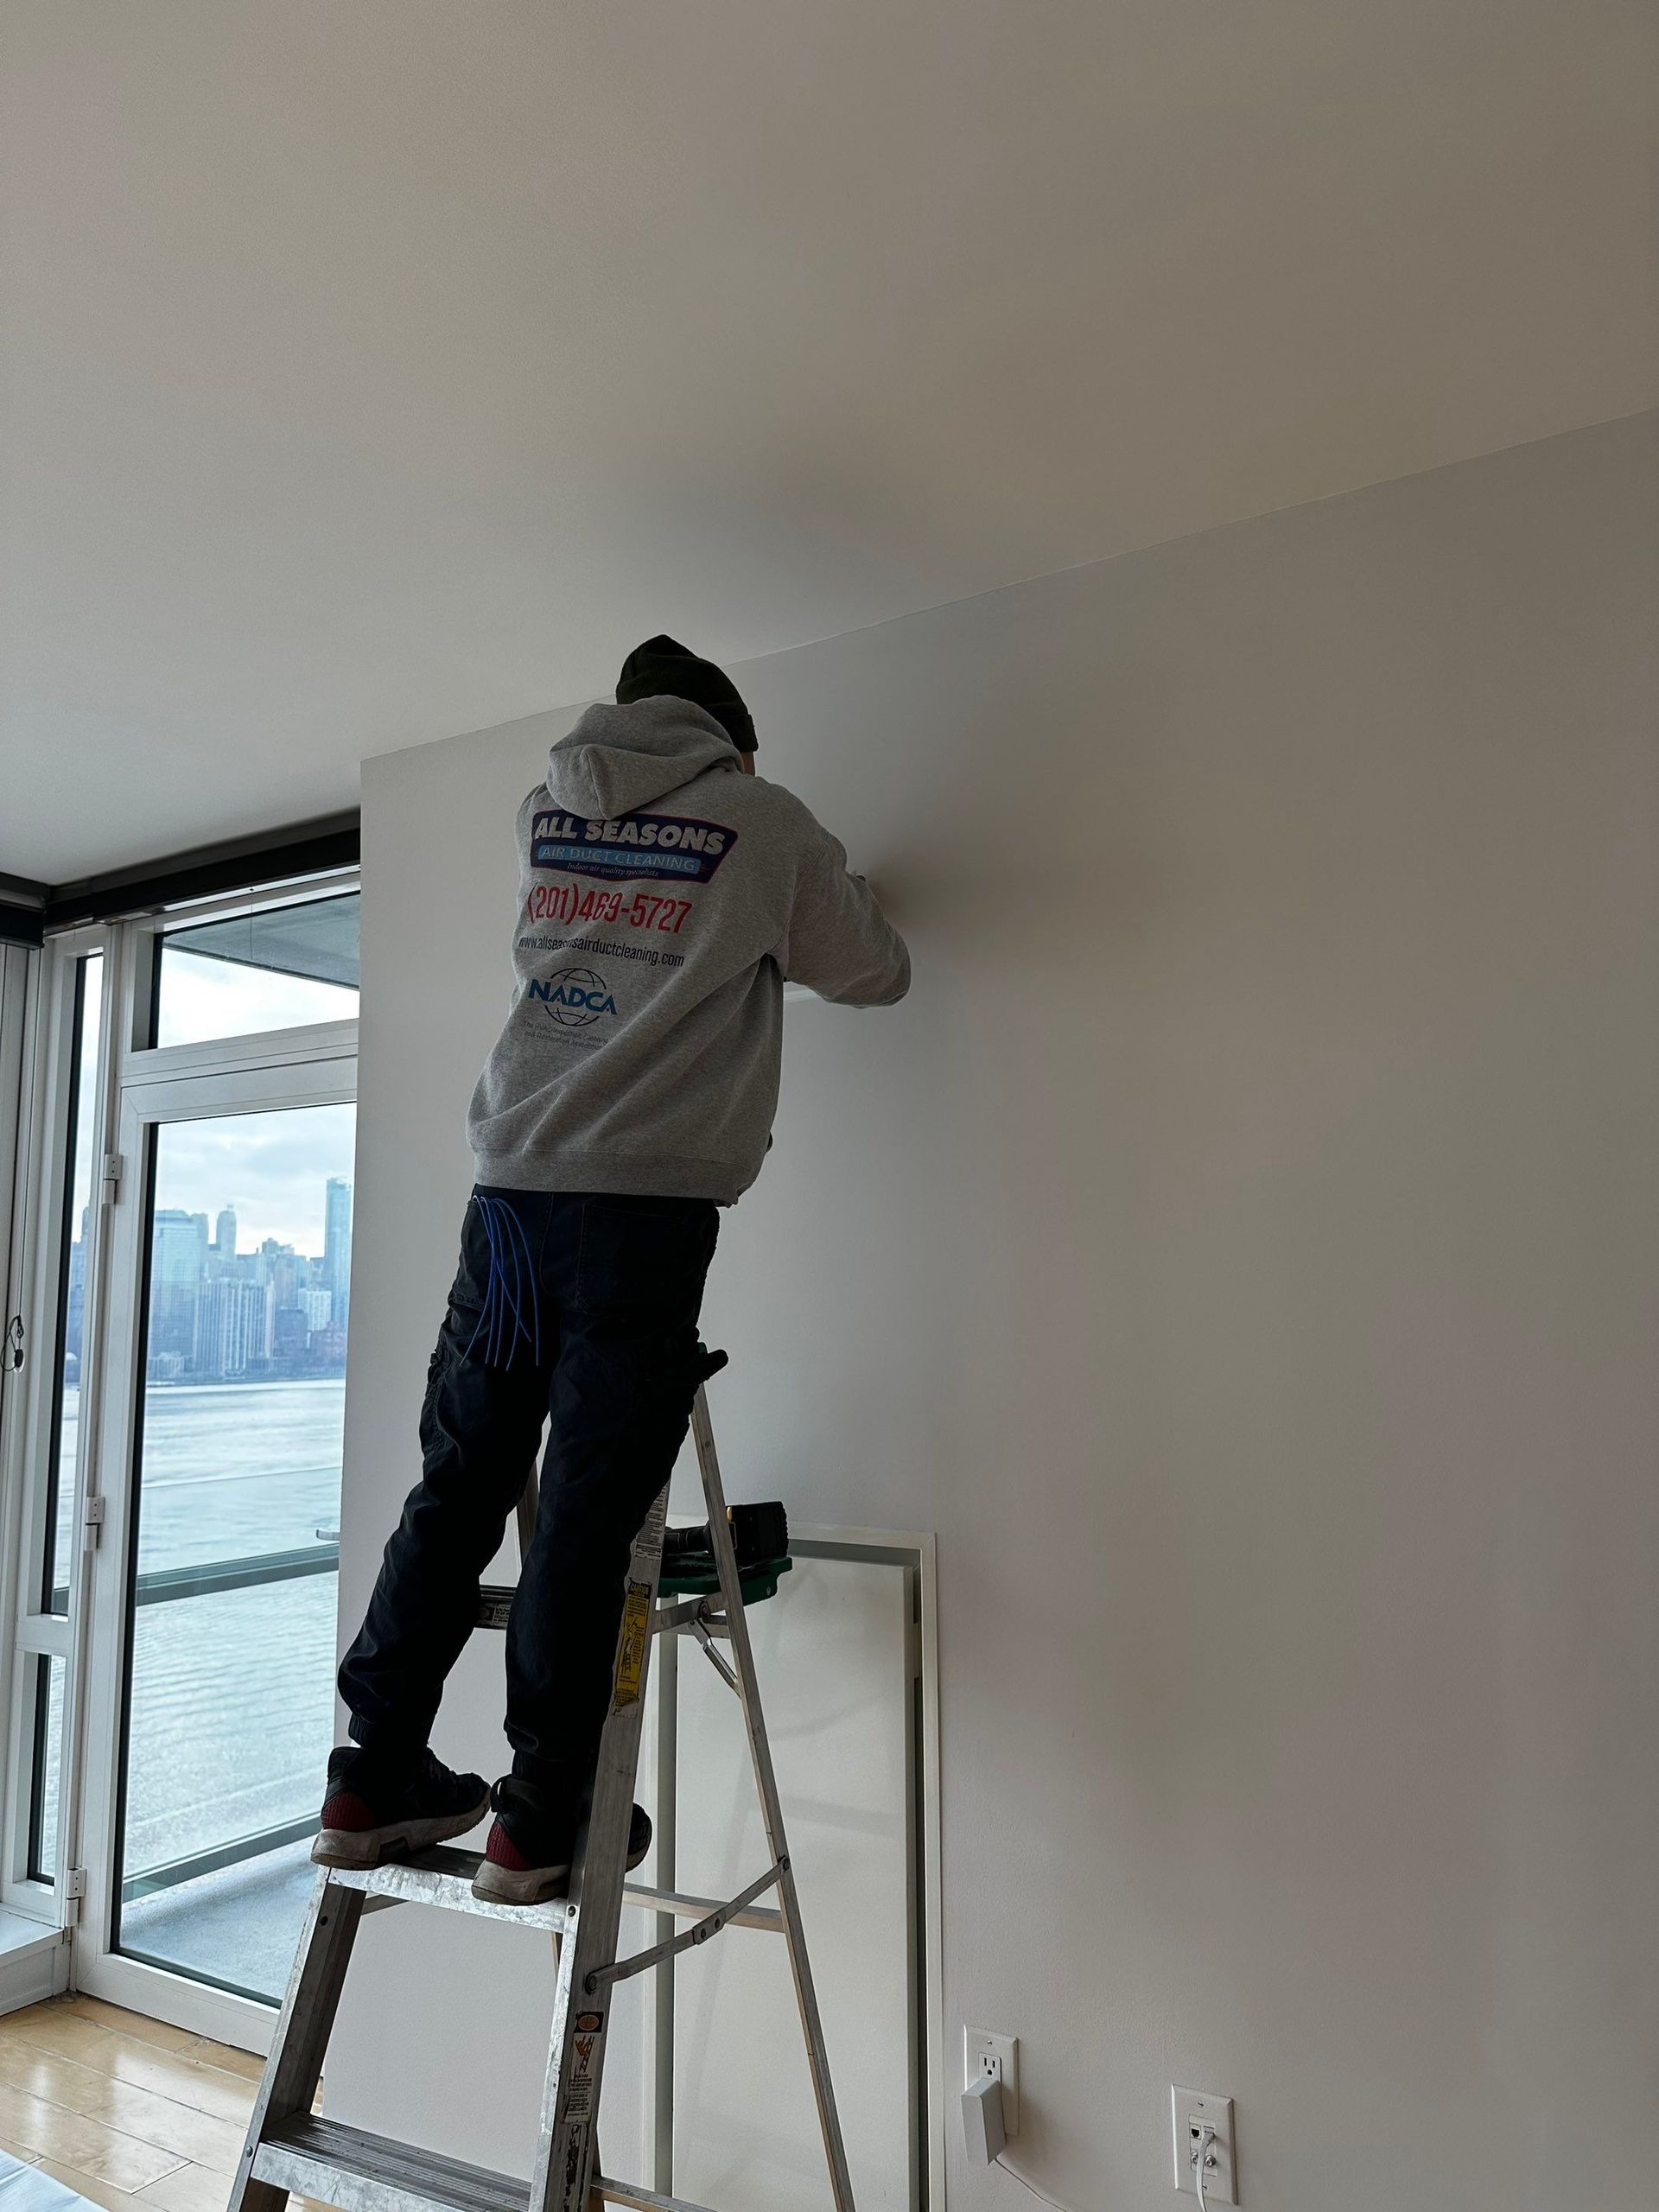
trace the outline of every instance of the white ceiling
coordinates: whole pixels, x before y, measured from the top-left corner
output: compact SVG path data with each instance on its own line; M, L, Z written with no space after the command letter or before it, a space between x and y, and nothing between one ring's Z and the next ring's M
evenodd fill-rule
M0 868L54 880L352 804L361 758L597 693L639 636L668 627L717 658L743 658L1164 537L1637 410L1659 398L1659 327L1648 196L1659 27L1651 0L4 0L3 462Z

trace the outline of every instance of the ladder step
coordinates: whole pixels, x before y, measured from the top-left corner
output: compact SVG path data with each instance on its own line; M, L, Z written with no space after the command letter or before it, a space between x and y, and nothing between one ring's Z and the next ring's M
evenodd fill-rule
M601 2176L594 2182L593 2188L605 2202L637 2209L635 2212L709 2212L709 2209L677 2197L667 2196Z
M529 2183L311 2115L281 2123L260 2145L255 2154L251 2171L255 2180L352 2212L527 2212Z
M533 1905L516 1905L481 1900L472 1895L471 1884L483 1857L480 1853L440 1846L364 1869L329 1868L329 1882L395 1902L424 1904L562 1934L575 1923L575 1908L563 1898Z
M483 1854L448 1846L439 1846L366 1869L328 1869L330 1882L393 1902L421 1904L563 1934L575 1922L577 1909L563 1898L527 1907L475 1899L470 1886ZM725 1900L625 1883L624 1901L631 1907L697 1922L723 1909ZM782 1914L775 1909L753 1904L728 1915L729 1923L779 1934L785 1932Z

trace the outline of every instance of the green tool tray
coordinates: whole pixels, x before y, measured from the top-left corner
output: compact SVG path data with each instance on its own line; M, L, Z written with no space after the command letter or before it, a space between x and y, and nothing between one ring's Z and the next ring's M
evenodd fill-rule
M719 1594L719 1580L711 1553L684 1555L671 1573L665 1568L659 1582L659 1596L664 1599ZM753 1563L740 1571L741 1597L746 1606L775 1597L781 1577L792 1570L792 1559L787 1554L766 1561Z

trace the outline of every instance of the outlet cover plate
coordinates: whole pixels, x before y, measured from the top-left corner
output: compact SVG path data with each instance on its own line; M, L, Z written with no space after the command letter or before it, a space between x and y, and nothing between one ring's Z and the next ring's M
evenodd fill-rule
M1020 2108L1018 2038L969 2027L964 2029L963 2063L964 2067L963 2086L969 2087L987 2068L987 2061L1000 2061L1002 2083L1002 2112L1005 2135L1011 2140L1020 2133Z
M1211 2149L1217 2164L1206 2172L1205 2197L1207 2205L1238 2205L1233 2099L1214 2094L1176 2087L1172 2088L1172 2117L1174 2185L1178 2190L1197 2198L1197 2178L1192 2160L1200 2129L1206 2125L1217 2131Z

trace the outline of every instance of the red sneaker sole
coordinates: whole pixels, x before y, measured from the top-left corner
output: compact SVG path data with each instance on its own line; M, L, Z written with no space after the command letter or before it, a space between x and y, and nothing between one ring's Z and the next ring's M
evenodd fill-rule
M474 1808L459 1815L391 1823L364 1830L322 1829L314 1841L310 1855L314 1864L361 1871L388 1858L423 1849L467 1834L485 1817L490 1808L486 1792Z

